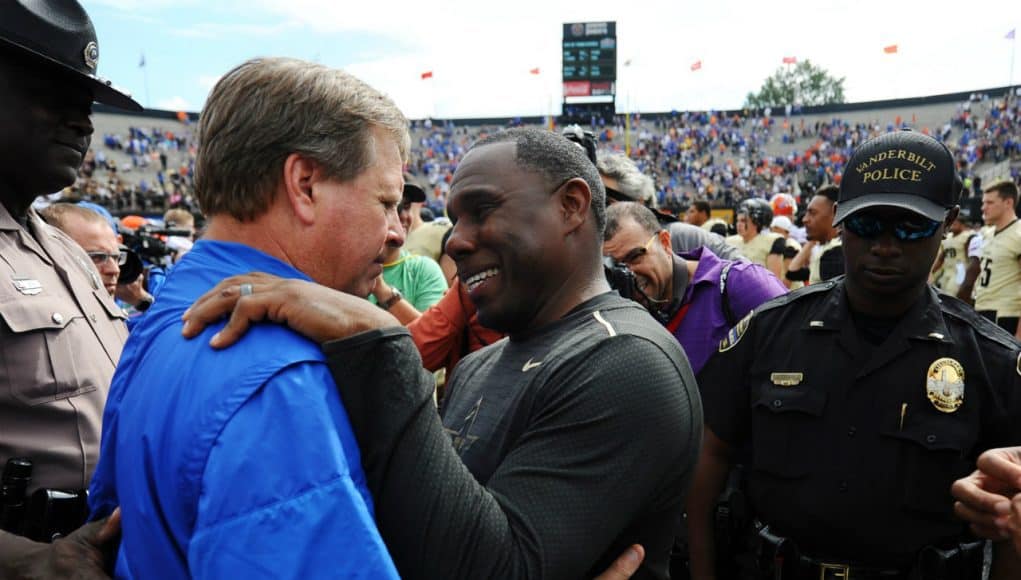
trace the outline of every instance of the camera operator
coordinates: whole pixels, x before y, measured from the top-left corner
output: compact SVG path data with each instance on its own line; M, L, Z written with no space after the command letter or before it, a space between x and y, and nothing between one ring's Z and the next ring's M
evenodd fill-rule
M126 279L122 277L122 268L128 260L128 252L120 243L116 235L103 216L88 208L66 203L55 203L46 208L39 213L47 223L61 230L83 248L97 269L102 286L115 298L139 312L144 312L153 303L153 297L145 290L143 277L141 271Z

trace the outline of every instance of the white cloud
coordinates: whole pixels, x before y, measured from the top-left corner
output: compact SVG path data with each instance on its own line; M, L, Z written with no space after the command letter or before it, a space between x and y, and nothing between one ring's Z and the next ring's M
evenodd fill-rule
M177 28L170 31L175 35L184 37L217 39L226 37L247 36L270 36L280 34L293 27L293 23L282 23L274 25L234 24L225 24L210 22L200 22L185 28Z
M187 100L180 96L175 96L161 100L157 102L156 108L171 111L191 111L192 109L190 104Z

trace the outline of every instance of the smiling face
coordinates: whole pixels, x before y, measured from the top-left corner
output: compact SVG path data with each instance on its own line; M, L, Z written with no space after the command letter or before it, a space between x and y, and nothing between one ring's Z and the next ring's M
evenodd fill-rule
M951 211L946 220L931 236L915 240L898 240L888 228L874 238L865 238L855 234L845 225L842 232L842 241L845 255L846 283L852 303L856 310L865 314L871 314L886 307L894 311L906 309L897 306L910 305L917 297L919 291L926 285L930 268L941 245L944 230L956 216L956 211ZM891 207L877 207L862 212L877 217L888 224L904 220L918 221L919 215L903 209Z
M467 154L455 172L448 201L448 212L454 223L445 251L456 262L459 278L467 286L470 298L477 307L480 321L484 326L510 334L553 321L546 313L555 296L565 283L563 270L567 260L564 239L564 226L556 192L563 188L545 182L541 174L520 168L515 161L516 145L512 142L500 142L474 148Z
M9 54L0 51L0 131L0 188L5 197L2 201L7 207L20 213L37 196L56 192L73 183L88 147L93 129L90 119L93 94L86 86L76 84L42 66L11 58Z
M631 297L648 308L658 308L658 305L648 303L646 297L659 301L665 301L671 299L673 268L672 254L669 235L665 230L650 233L632 218L626 217L621 219L616 233L603 244L603 254L612 258L615 262L623 264L635 274L636 286L644 295L640 294Z

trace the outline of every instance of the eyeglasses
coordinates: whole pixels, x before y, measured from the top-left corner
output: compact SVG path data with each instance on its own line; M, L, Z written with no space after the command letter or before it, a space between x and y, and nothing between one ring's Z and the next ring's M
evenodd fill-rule
M894 219L884 219L870 213L859 213L846 218L843 222L844 227L857 236L866 239L873 239L878 237L884 232L891 232L895 238L901 241L913 241L931 237L938 231L942 222L929 219L921 216L903 217L898 217Z
M101 266L108 260L113 260L119 265L124 265L127 260L127 251L119 251L118 253L94 252L87 252L87 254L96 266Z
M635 248L627 253L622 259L613 261L617 264L627 266L632 266L636 264L647 254L653 243L659 237L659 231L651 236L644 246Z

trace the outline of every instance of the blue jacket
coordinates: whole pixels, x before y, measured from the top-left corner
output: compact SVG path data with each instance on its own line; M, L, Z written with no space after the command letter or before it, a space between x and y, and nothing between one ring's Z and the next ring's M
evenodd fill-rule
M101 456L89 493L94 519L108 514L119 504L122 510L123 538L116 565L117 578L333 578L338 577L397 578L397 573L374 524L372 503L365 485L357 443L319 346L277 324L258 324L235 346L218 352L208 347L208 339L223 326L218 323L190 342L181 338L181 314L203 293L227 276L258 270L284 277L307 279L302 273L270 256L243 245L200 240L175 268L155 303L132 332L115 375L104 415Z

